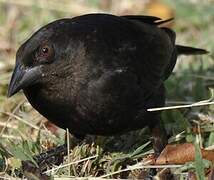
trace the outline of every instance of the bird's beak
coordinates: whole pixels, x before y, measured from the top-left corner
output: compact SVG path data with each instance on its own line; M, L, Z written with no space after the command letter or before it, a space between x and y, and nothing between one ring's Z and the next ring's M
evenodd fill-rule
M9 85L8 92L8 97L10 97L12 96L20 90L26 87L35 83L42 75L41 66L29 67L25 67L19 64L17 64L12 75L12 77Z

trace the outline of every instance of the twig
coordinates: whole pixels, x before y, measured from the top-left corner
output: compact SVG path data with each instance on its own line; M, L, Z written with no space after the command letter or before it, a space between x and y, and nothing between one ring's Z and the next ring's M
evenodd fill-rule
M7 127L6 126L12 118L13 117L9 116L4 127L2 129L0 133L0 138L1 136L4 132ZM24 99L23 101L22 101L16 106L12 112L13 115L20 107L25 101Z
M2 134L1 137L2 138L12 139L17 140L22 140L22 138L21 137L12 135Z
M3 180L19 180L21 178L16 179L18 178L8 177L0 176L0 179Z
M21 122L22 122L31 127L37 130L39 130L39 127L30 123L27 121L21 118L20 117L9 112L0 112L1 113L5 114L14 118L20 121Z
M0 126L7 127L5 128L17 129L19 127L16 125L14 125L10 123L6 122L0 122Z
M169 110L174 109L187 108L191 107L195 107L209 105L213 105L214 103L214 89L210 89L212 88L208 89L210 90L210 94L211 94L210 98L205 100L200 101L187 105L170 106L166 107L155 108L151 108L147 109L147 111L151 111L149 112L156 111Z
M76 161L66 164L59 166L55 168L53 168L42 173L46 173L47 175L47 173L55 171L61 168L63 168L74 164L78 164L78 163L86 161L92 159L96 158L98 155L93 155L95 156L91 156L87 158L86 158Z
M100 176L102 178L110 176L123 172L135 170L140 169L152 169L156 168L154 169L159 168L178 168L183 166L181 165L140 165L136 164L138 165L128 166L126 169L122 169L108 174Z
M206 146L205 150L214 150L214 145L212 145L207 147Z
M71 161L70 156L70 143L69 139L70 141L69 134L69 130L70 129L66 128L66 132L67 146L67 153L68 163L72 162ZM71 175L70 166L68 166L68 175L70 176Z
M195 103L187 105L170 106L166 107L154 108L150 108L146 110L150 112L157 111L170 110L175 109L188 108L192 107L196 107L210 105L214 105L214 102L205 102L203 103Z

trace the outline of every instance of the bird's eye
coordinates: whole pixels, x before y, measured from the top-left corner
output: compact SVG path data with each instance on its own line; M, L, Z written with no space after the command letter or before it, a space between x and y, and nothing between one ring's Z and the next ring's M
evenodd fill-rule
M43 54L47 54L49 51L49 47L44 47L43 46L42 51Z
M40 55L44 57L47 57L51 55L51 47L47 46L49 45L45 45L41 47L40 51Z
M47 63L52 61L53 59L54 52L52 46L48 45L44 45L40 47L38 47L40 48L36 51L35 56L37 62L41 62L42 64L42 62Z

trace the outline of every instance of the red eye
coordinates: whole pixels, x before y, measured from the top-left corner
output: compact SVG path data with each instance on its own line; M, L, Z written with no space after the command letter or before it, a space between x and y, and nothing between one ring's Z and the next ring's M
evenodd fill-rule
M43 56L47 57L51 55L51 48L49 46L45 45L46 46L41 47L40 52L41 56Z
M41 62L45 62L43 63L50 62L53 60L54 52L53 47L46 44L41 46L40 47L36 53L35 54L36 61Z
M49 48L47 47L43 47L42 49L42 53L45 54L49 52Z

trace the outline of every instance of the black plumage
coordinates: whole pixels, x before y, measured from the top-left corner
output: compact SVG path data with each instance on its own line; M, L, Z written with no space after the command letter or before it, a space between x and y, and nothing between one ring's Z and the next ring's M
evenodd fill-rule
M90 14L67 19L63 19L57 20L41 28L34 34L19 48L16 58L16 66L10 84L8 95L11 96L21 89L23 89L24 93L31 104L35 109L52 122L63 128L69 128L71 132L76 135L83 136L87 134L104 135L112 135L142 128L148 126L152 128L157 125L160 117L159 112L147 112L148 108L164 106L165 98L164 82L170 75L175 65L178 54L205 54L206 50L175 45L175 33L171 30L167 28L161 28L157 26L165 22L156 17L146 16L117 16L105 14Z

